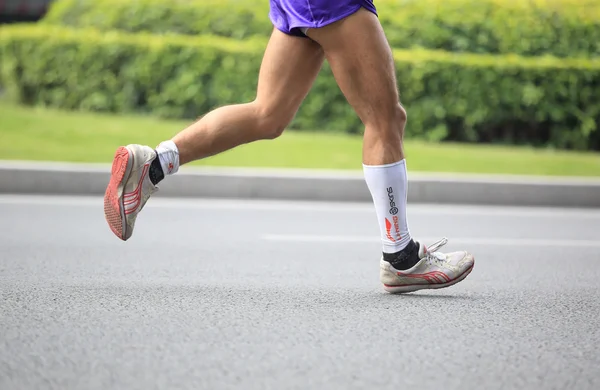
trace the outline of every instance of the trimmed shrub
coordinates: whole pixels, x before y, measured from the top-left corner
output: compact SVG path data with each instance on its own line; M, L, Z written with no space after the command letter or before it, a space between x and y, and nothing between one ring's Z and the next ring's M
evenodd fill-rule
M419 46L457 52L465 52L499 54L517 54L527 56L536 56L547 54L559 57L588 57L600 55L600 2L575 0L405 0L400 1L384 0L381 6L382 11L380 19L393 46L398 47Z
M42 23L84 28L91 27L105 31L115 29L128 32L149 32L157 34L172 33L188 35L199 35L208 34L241 39L253 36L269 36L273 28L268 16L269 8L269 1L233 0L138 0L134 1L112 0L57 0L51 7Z
M478 0L375 0L380 18L392 46L396 48L420 47L458 52L514 54L537 56L545 53L561 57L587 57L600 55L600 1L562 0ZM78 27L93 27L103 30L117 29L130 32L177 33L190 35L211 34L242 39L253 35L266 36L270 34L272 27L268 17L269 3L265 0L140 0L134 1L112 0L56 0L43 22Z
M195 118L220 105L249 101L254 98L258 72L266 39L239 41L218 37L160 36L69 29L53 26L12 26L1 29L0 46L2 72L8 94L13 101L64 108L116 112L148 112L165 117ZM600 118L600 60L541 58L526 58L515 56L468 55L426 50L396 50L394 54L402 99L408 111L407 137L440 140L519 143L581 149L600 149L597 126ZM338 88L328 66L324 65L323 70L290 127L361 133L362 125Z

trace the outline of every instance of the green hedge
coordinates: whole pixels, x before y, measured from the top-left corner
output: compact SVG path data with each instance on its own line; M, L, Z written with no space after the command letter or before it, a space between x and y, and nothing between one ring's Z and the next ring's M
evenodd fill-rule
M219 105L248 101L254 98L258 72L266 39L239 41L216 37L159 36L88 30L74 30L53 26L11 26L0 29L0 51L3 76L10 100L28 104L42 104L60 108L118 112L147 112L161 116L193 119ZM600 119L600 60L541 58L532 59L515 56L466 55L422 50L396 50L397 72L402 99L408 111L407 137L435 140L486 141L553 145L561 148L600 149L600 139L597 124ZM292 128L321 129L359 133L363 127L336 85L326 64L314 87L295 119Z
M105 31L114 29L131 32L174 33L192 35L209 34L240 39L257 35L265 37L270 34L273 27L269 19L269 2L264 0L146 0L127 1L123 0L56 0L42 21L44 23L86 28L91 27Z
M399 48L421 47L459 52L490 53L532 55L549 54L561 57L587 57L600 55L600 1L585 0L375 0L381 19L392 46ZM243 38L255 35L266 36L271 32L272 26L268 18L269 3L265 0L139 0L135 1L113 0L56 0L43 23L60 24L75 27L93 27L105 30L117 29L130 32L150 32L157 33L172 32L191 35L210 34L238 38Z

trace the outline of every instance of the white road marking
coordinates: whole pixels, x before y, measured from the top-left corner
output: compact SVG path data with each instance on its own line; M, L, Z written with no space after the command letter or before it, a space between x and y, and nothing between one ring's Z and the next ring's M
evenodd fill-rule
M372 216L374 212L372 205L368 203L341 204L322 202L306 202L250 200L170 198L156 198L149 201L148 208L180 210L232 210L239 212L258 210L284 212L289 216L290 211L303 211L340 213L365 212ZM416 204L409 207L409 217L434 215L441 216L450 216L454 215L480 217L507 217L514 218L516 224L519 219L549 218L553 219L560 218L600 220L600 210L586 210L568 209L467 206L429 205ZM512 246L523 247L583 247L596 248L600 247L600 240L580 239L520 238L474 237L459 237L455 238L450 236L450 243L462 245ZM13 195L0 194L0 210L15 206L84 207L90 207L102 213L103 206L102 197ZM278 234L268 234L261 236L263 240L272 241L326 243L379 243L379 237L354 235ZM419 237L424 243L437 241L440 237Z
M147 208L217 210L249 210L284 211L288 212L297 211L316 211L332 213L353 212L374 213L374 206L370 203L344 203L301 201L226 199L189 198L153 198L147 204ZM600 219L600 209L552 208L460 205L440 205L408 204L408 216L439 216L443 215L507 217L522 218L556 218L560 217L590 219ZM103 202L102 197L94 196L72 196L14 195L0 194L0 205L33 205L56 206L87 207L103 208Z
M600 240L596 241L592 240L563 240L517 238L488 238L466 237L457 238L449 237L449 244L462 244L500 246L517 246L540 247L600 247ZM321 242L330 243L380 243L380 237L358 236L313 235L273 234L262 235L262 240L273 241L315 243ZM425 243L438 241L442 237L419 237L419 240Z

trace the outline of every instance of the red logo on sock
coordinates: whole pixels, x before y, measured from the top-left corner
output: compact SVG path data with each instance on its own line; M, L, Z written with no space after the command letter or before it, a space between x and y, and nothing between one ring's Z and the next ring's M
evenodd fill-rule
M393 218L393 224L397 238L395 240L392 236L391 230L392 228L392 224L386 217L385 220L387 237L390 241L395 242L401 239L402 237L400 233L399 223L399 219L396 215Z
M174 167L173 163L169 163L168 166L168 173L171 173L174 168Z

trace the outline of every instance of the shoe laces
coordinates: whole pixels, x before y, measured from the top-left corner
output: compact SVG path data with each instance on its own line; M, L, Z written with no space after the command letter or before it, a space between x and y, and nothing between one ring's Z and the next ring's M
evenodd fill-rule
M434 243L430 246L426 248L425 258L428 263L432 264L432 262L438 263L442 264L446 260L444 255L437 251L442 247L447 244L448 240L445 236L444 238Z

